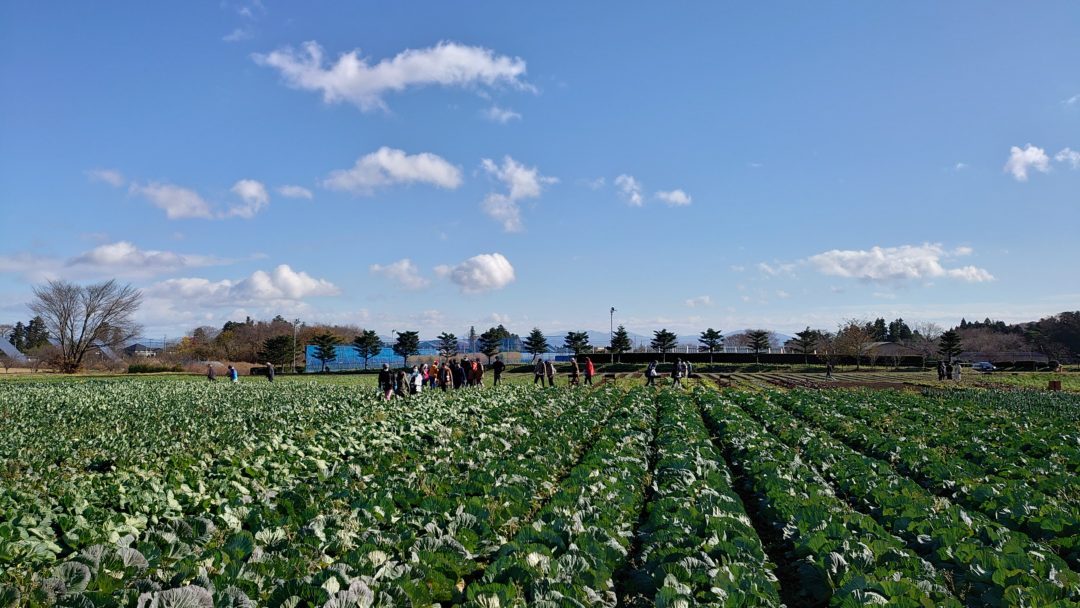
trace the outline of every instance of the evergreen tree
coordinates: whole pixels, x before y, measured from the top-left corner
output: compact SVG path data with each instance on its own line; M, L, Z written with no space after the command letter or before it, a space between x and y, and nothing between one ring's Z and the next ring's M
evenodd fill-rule
M880 342L886 341L888 337L888 331L886 323L883 318L877 318L873 323L870 333L875 341Z
M764 330L751 330L746 333L747 340L747 344L755 354L755 362L758 363L760 362L759 356L760 352L766 350L770 347L771 337L771 332Z
M961 339L958 332L954 329L950 329L942 334L939 340L938 349L938 353L945 358L947 362L951 362L954 357L962 352Z
M438 350L441 357L446 358L450 358L456 356L458 353L458 340L456 336L451 333L444 332L437 337L438 341Z
M629 352L632 348L632 343L627 331L623 325L619 325L616 329L611 338L610 351L616 355L616 358L624 352Z
M807 326L803 331L796 333L795 338L791 341L795 348L799 353L804 354L804 364L808 366L808 355L815 350L821 337L821 332L817 330L812 330Z
M292 353L292 335L279 335L264 340L262 348L258 354L260 360L272 363L283 368L289 363Z
M312 344L316 347L314 355L321 362L320 369L326 371L328 363L337 359L336 347L341 341L339 337L329 332L325 332L312 337Z
M470 326L469 335L468 333L469 352L472 353L477 352L476 348L478 339L478 336L474 326Z
M364 367L367 369L370 358L378 355L382 351L384 344L374 330L364 330L361 334L355 337L352 343L352 347L356 351L357 355L364 359Z
M580 332L568 332L564 339L564 347L573 352L576 357L583 353L587 353L592 351L592 347L589 343L589 337L585 330Z
M901 317L889 323L887 341L895 343L901 343L913 339L913 333L909 326L904 321Z
M26 328L20 320L15 325L11 332L9 339L9 342L18 350L25 353L27 349L26 342Z
M393 347L393 351L398 355L403 357L403 366L407 368L407 361L408 357L419 353L419 338L418 331L407 331L403 332L397 332L397 339Z
M534 327L528 336L524 339L522 344L524 351L529 353L535 356L549 351L550 349L546 338L540 329Z
M488 363L490 363L492 358L501 351L503 336L503 332L509 333L501 325L497 328L490 328L479 336L479 342L480 352L488 357Z
M34 316L26 327L25 338L25 346L28 351L48 344L49 340L49 332L44 321L41 316Z
M701 345L700 350L706 350L710 355L709 362L713 363L713 354L717 348L722 346L724 339L721 332L712 328L709 328L702 332L698 340Z
M677 335L665 329L654 331L654 336L649 345L654 349L660 351L662 356L662 361L666 362L666 352L675 348L677 344Z

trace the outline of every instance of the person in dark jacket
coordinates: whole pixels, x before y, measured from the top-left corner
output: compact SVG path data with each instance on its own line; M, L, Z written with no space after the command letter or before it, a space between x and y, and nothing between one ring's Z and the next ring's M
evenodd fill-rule
M266 374L269 382L273 382L275 377L275 369L272 363L268 362L266 364Z
M645 377L646 379L645 386L656 386L655 380L658 375L657 367L657 363L654 359L648 366L645 372Z
M685 366L681 359L678 359L673 367L671 376L673 381L671 386L674 388L682 388L681 380L685 371Z
M403 370L398 370L394 376L394 394L402 398L406 398L409 393L409 384L406 372Z
M464 367L456 360L454 360L451 367L453 378L453 387L456 389L460 389L464 384L466 380Z
M492 365L492 369L494 374L493 381L493 386L498 386L500 382L502 373L506 365L502 362L500 357L496 357L495 361Z
M938 381L943 381L945 378L946 369L944 361L939 361L937 368L938 376Z
M534 359L534 386L538 383L540 384L541 388L544 387L545 367L544 361L538 356Z
M212 364L208 364L207 367L207 374L206 374L208 381L213 382L216 380L216 372Z
M384 363L378 375L378 383L380 391L382 391L385 400L390 401L393 391L393 379L388 364Z

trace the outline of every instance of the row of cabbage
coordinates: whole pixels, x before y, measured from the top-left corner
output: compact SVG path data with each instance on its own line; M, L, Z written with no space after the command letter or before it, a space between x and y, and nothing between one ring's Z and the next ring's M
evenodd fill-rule
M819 471L803 460L801 453L765 430L731 398L739 393L718 394L711 391L697 391L696 397L708 423L726 452L728 460L745 484L747 506L757 514L780 560L781 580L786 587L789 605L813 605L856 606L887 603L911 606L960 606L941 572L906 548L903 542L889 533L871 517L855 510L837 496Z
M864 411L898 396L890 393L817 393L793 392L775 397L775 402L809 422L821 427L846 444L868 455L889 461L900 473L910 477L932 492L966 507L978 510L995 521L1050 545L1075 571L1080 571L1080 507L1069 493L1080 491L1077 478L1079 462L1070 466L1070 461L1044 465L1045 476L1021 480L1000 477L957 455L958 445L928 446L923 438L947 422L933 419L926 424L904 422L903 418L889 420L888 432L881 432L850 412L850 404L858 403ZM1009 445L1006 440L994 446Z
M411 400L407 408L387 411L371 406L353 418L329 415L330 425L296 430L282 440L274 426L249 434L250 449L214 459L199 492L222 488L197 516L176 508L176 514L155 514L124 530L111 529L101 543L60 549L69 561L49 571L45 555L35 562L12 550L45 535L20 525L44 510L48 529L64 518L37 504L6 505L13 516L0 524L0 559L6 559L0 577L4 596L38 604L90 602L94 605L126 605L141 595L157 599L194 585L217 598L241 598L270 606L325 599L360 583L377 590L387 580L382 596L388 606L396 596L440 594L447 590L410 589L436 572L476 569L475 556L501 546L500 531L491 526L527 517L612 409L607 400L569 395L544 396L507 389L496 398L472 392L448 398L440 396ZM48 508L81 508L95 517L104 512L106 523L132 514L88 502L100 497L86 496L77 504L45 493ZM165 468L164 492L193 493L180 470ZM156 480L141 467L138 474L113 481L121 489L130 478ZM319 402L328 387L319 386L304 397ZM114 415L124 416L123 402L114 402ZM185 412L184 402L173 401L172 407ZM101 458L115 453L101 448ZM190 387L197 396L207 389ZM128 406L146 408L134 399ZM126 509L142 506L133 500ZM455 591L459 578L448 583Z
M953 591L967 604L973 606L1024 606L1063 605L1080 600L1080 577L1048 546L998 524L979 512L969 512L946 498L935 496L913 481L897 473L888 462L868 457L850 448L821 430L799 423L790 413L771 401L785 399L779 392L752 395L732 394L731 399L790 447L795 448L856 508L867 513L906 543L907 547L950 574Z

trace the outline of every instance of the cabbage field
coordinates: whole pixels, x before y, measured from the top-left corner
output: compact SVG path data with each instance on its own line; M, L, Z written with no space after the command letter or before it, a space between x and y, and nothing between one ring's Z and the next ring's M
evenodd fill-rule
M402 401L382 402L372 388L321 383L227 383L104 380L80 383L0 382L0 606L207 608L217 607L518 606L1076 606L1080 598L1080 396L1019 391L718 390L701 385L686 391L605 385L592 390L522 386L426 393Z

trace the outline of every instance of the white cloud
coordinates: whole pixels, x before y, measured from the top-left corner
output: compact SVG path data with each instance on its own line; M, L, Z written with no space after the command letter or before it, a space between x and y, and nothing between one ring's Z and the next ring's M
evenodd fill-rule
M622 198L631 206L642 207L644 200L642 193L643 189L641 183L631 176L626 174L621 174L615 178L614 183Z
M270 272L258 270L246 278L235 281L229 280L213 281L203 278L178 278L155 283L143 291L150 298L171 298L187 300L194 304L205 306L237 306L280 301L296 301L310 297L339 295L339 289L329 281L314 278L304 272L296 272L283 263Z
M961 171L965 170L969 168L969 164L962 162L958 162L954 165L953 169L958 172Z
M510 109L501 107L496 105L494 105L484 111L484 115L488 120L502 124L506 124L512 120L519 120L523 117L521 114Z
M387 92L399 92L408 88L432 85L470 87L506 85L521 89L531 88L522 79L526 71L525 60L495 54L492 50L443 41L433 47L406 50L390 59L384 59L373 65L356 50L341 55L336 62L324 65L324 50L315 41L303 43L301 51L284 48L265 54L252 55L256 63L278 69L287 85L294 88L321 92L325 103L350 102L364 111L386 107L383 97Z
M692 198L681 189L676 189L671 191L658 191L655 195L658 199L670 206L686 206L691 204Z
M703 295L685 300L686 306L691 308L712 306L713 303L711 297L707 295Z
M11 255L0 255L0 272L19 274L28 281L35 282L52 279L65 279L76 280L105 277L129 278L148 277L171 273L191 268L227 264L232 262L212 256L191 254L180 254L168 251L142 250L126 240L102 245L66 259L56 257L23 253Z
M578 180L580 184L594 191L602 189L606 184L606 179L603 177L599 177L594 179L586 179Z
M242 206L232 206L227 215L250 219L268 204L270 199L264 184L255 180L243 179L235 183L231 190L245 202Z
M145 185L132 183L129 189L131 193L143 196L155 206L164 210L168 219L199 218L214 218L210 205L195 191L174 185L154 182L150 182Z
M558 178L543 176L536 167L528 167L516 161L509 156L505 156L501 165L497 165L492 159L482 159L481 167L485 172L502 182L507 187L508 193L490 193L481 204L482 210L495 220L500 222L506 232L520 232L523 228L518 200L540 197L544 186L558 182Z
M373 264L369 267L370 272L383 276L398 283L407 289L417 289L425 287L429 284L429 280L421 276L418 268L409 258L405 258L387 265Z
M1068 105L1075 105L1080 103L1080 94L1076 94L1062 101L1063 104Z
M282 196L289 198L301 198L309 200L313 199L313 193L308 189L300 186L292 185L284 185L277 188L277 192Z
M476 255L452 267L444 265L435 268L436 274L449 280L458 286L465 293L475 293L503 288L515 280L515 271L509 260L499 253Z
M1057 162L1068 163L1072 169L1080 169L1080 152L1073 150L1067 147L1057 153L1054 158Z
M1029 143L1022 149L1016 146L1010 148L1010 157L1006 163L1003 170L1012 174L1017 181L1027 181L1029 168L1045 173L1050 170L1049 159L1044 149L1036 147Z
M238 27L228 34L222 37L222 40L226 42L236 42L249 40L254 37L250 29Z
M767 263L763 262L757 265L758 269L765 274L771 276L789 275L794 273L796 265L791 263L780 263L771 265Z
M789 292L782 290L777 290L775 293L776 297L783 299L791 298L791 294Z
M993 276L985 270L970 266L946 270L942 264L942 259L950 255L938 244L924 244L919 246L906 245L898 247L874 247L870 250L833 250L812 256L807 261L823 274L874 282L886 282L946 277L972 282L981 282L993 280ZM970 248L962 248L955 255L970 254Z
M122 187L126 181L122 173L116 170L108 169L94 169L84 172L91 181L103 182L115 187Z
M404 151L383 146L374 152L361 157L351 169L334 171L322 182L322 186L328 189L351 192L355 194L370 195L378 188L399 184L426 183L447 189L457 189L462 183L461 170L438 155L427 153L408 155Z

